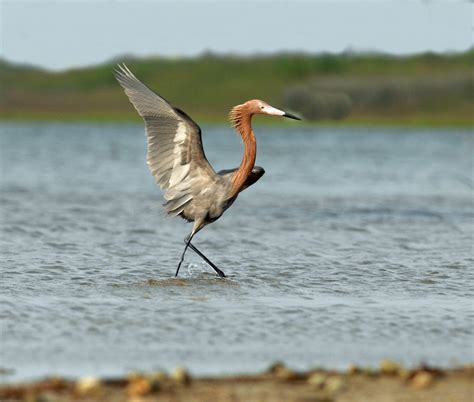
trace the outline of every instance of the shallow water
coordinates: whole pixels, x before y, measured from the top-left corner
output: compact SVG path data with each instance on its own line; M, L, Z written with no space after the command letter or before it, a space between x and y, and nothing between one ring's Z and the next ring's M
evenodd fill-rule
M1 244L1 366L16 370L7 380L29 378L54 373L65 375L120 375L132 370L147 370L185 365L195 374L255 372L280 359L298 370L316 366L344 368L351 362L372 366L386 356L410 365L422 362L444 366L473 361L473 235L474 223L472 161L474 137L468 130L332 128L300 128L297 123L280 128L257 126L258 162L267 172L257 184L245 191L221 219L196 235L195 242L230 278L218 280L207 266L189 250L179 280L172 279L190 225L178 219L165 218L161 211L161 196L145 166L145 141L142 125L36 124L0 124L1 131ZM227 127L203 127L206 154L216 170L238 166L242 150L238 137Z

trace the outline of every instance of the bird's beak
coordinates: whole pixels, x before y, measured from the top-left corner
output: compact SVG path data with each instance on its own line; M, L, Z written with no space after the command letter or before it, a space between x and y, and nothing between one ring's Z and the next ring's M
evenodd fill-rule
M297 120L301 120L302 119L292 114L285 112L283 115L283 117L285 117Z
M286 117L297 120L301 120L302 119L294 115L281 110L275 108L271 106L266 106L263 111L264 114L272 115L277 116Z

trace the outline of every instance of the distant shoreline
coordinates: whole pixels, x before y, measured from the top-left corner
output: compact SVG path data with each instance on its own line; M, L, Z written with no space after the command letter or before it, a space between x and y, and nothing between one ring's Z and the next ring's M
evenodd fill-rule
M126 63L139 79L174 105L183 110L200 124L223 123L232 107L249 99L260 98L281 109L299 114L306 119L306 124L319 124L339 126L350 125L439 126L472 126L474 109L474 75L470 67L474 60L474 47L465 52L454 54L441 54L427 53L401 57L379 54L326 54L314 55L290 53L251 57L208 55L193 58L169 59L159 57L119 59ZM0 120L111 121L139 121L135 111L113 76L116 62L53 72L16 64L0 59L0 79L2 86L0 97ZM259 117L256 122L275 124L271 118ZM310 117L314 123L307 123Z

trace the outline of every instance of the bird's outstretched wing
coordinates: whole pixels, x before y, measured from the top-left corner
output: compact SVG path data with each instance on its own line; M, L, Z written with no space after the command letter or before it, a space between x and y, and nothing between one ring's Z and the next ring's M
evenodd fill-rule
M204 179L212 179L216 174L207 160L202 146L201 131L198 125L182 111L172 106L163 98L151 90L134 76L132 72L124 64L115 71L115 77L124 89L127 96L145 122L148 147L147 152L147 163L152 174L161 188L165 191L164 197L167 201L164 205L168 213L174 215L179 215L185 207L193 198L193 194L197 189L199 182Z

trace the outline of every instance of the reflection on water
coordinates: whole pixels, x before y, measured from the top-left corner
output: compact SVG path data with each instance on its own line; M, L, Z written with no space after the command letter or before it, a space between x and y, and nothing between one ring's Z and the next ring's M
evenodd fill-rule
M55 373L74 375L94 374L113 375L136 369L145 370L185 365L197 374L257 371L279 359L296 368L319 366L343 368L349 363L372 364L387 356L411 365L423 362L444 365L472 361L473 275L472 133L459 130L332 128L257 128L258 162L268 172L256 185L245 191L223 217L197 235L194 243L230 277L224 280L215 277L211 269L189 250L179 278L172 278L190 226L182 221L162 216L160 195L145 165L145 139L140 125L1 124L1 309L2 341L1 366L15 368L17 378ZM239 165L242 145L228 127L208 127L203 130L206 153L216 170Z

